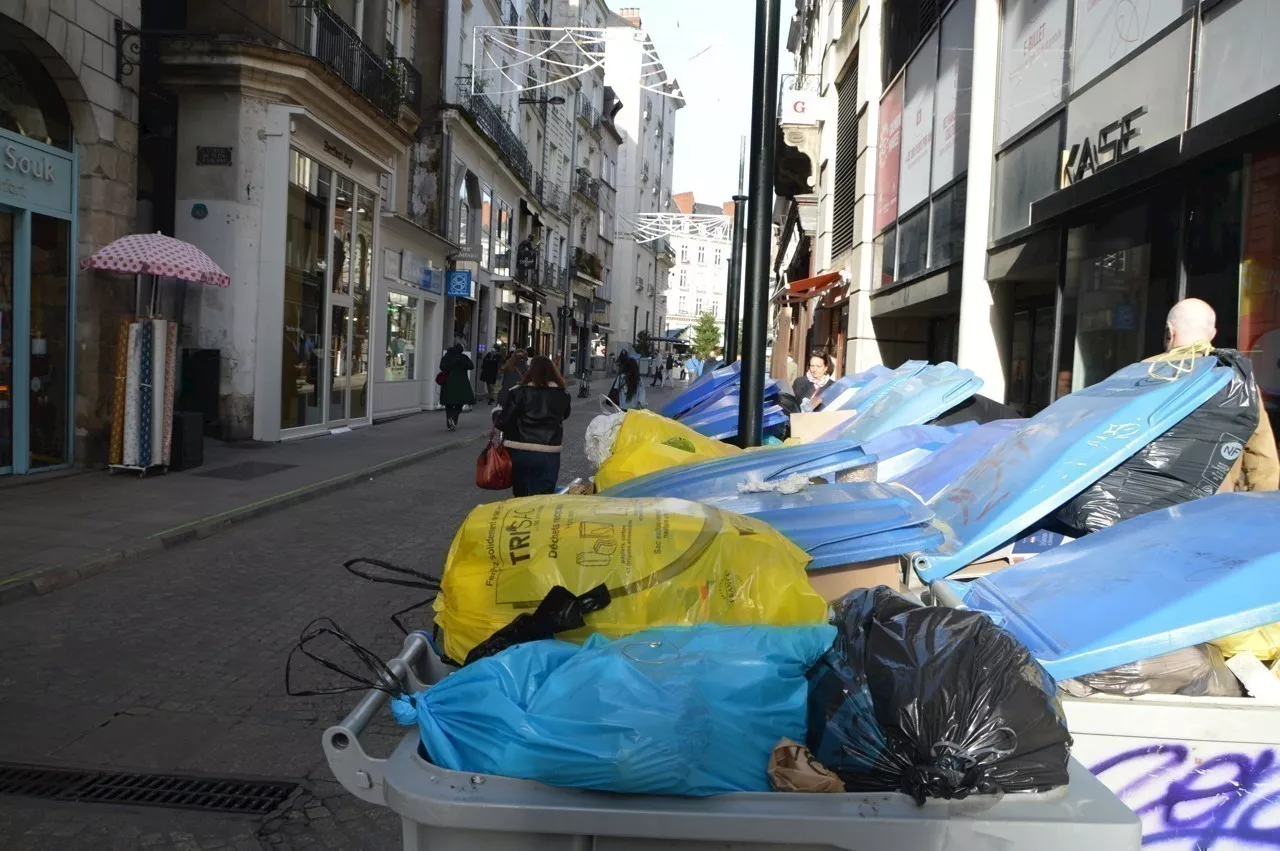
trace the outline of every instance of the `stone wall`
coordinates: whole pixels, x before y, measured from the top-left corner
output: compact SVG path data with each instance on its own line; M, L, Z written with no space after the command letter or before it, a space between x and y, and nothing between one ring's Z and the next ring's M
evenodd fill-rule
M136 28L141 20L140 0L0 0L0 27L9 28L42 63L56 81L69 110L75 130L80 172L78 234L79 259L135 229L138 127L137 71L117 84L114 23L117 18ZM75 458L80 464L105 462L116 362L116 341L120 321L132 311L133 281L116 275L80 271L77 277L75 431Z

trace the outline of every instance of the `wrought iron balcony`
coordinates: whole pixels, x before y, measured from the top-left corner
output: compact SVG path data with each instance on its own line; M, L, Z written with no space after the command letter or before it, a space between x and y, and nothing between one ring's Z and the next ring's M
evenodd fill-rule
M785 74L781 76L780 91L785 92L790 91L820 93L821 75L817 74Z
M399 75L400 89L403 102L418 114L422 114L422 77L420 72L407 60L402 57L396 60L396 70Z
M577 114L579 119L583 121L590 130L595 131L599 131L601 124L601 118L600 114L591 103L582 93L577 93Z
M555 264L547 263L544 268L542 287L549 292L558 292L567 289L566 284L566 277L564 273L564 269Z
M385 115L393 119L397 117L401 103L415 104L421 93L421 78L411 66L402 66L378 56L364 43L355 29L348 24L323 0L290 0L296 16L296 28L301 48L324 64Z
M575 190L594 205L599 206L600 181L590 175L589 171L581 168L577 170L575 177Z
M466 108L482 132L493 142L501 156L527 186L533 187L533 169L523 142L504 118L499 109L484 92L471 93L471 77L459 77L457 83L461 105Z

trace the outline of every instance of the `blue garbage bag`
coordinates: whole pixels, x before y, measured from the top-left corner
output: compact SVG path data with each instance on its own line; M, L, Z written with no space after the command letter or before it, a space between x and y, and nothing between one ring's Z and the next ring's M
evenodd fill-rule
M702 796L739 791L768 791L767 766L771 751L782 737L803 741L806 733L807 670L831 647L837 630L826 624L800 627L702 625L689 628L653 629L612 641L597 633L580 646L550 639L519 645L460 669L424 692L394 698L392 708L398 723L418 726L427 754L434 763L450 770L524 778L550 784L624 793Z

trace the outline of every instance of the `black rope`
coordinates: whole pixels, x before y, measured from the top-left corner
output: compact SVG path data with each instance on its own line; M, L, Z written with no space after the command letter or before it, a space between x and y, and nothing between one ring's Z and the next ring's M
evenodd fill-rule
M333 695L375 689L397 696L407 691L404 684L378 655L356 642L330 618L320 617L308 624L303 630L296 645L290 652L286 662L285 688L287 695L295 697ZM306 690L294 690L292 682L292 673L295 657L300 653L326 669L353 681L355 685ZM372 676L351 670L336 662L318 655L307 646L327 636L333 638L345 646Z

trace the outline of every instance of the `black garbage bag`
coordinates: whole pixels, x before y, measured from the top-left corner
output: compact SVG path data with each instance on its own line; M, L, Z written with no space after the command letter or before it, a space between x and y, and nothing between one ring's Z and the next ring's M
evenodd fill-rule
M932 425L949 426L970 422L984 424L999 420L1024 418L1017 410L982 395L976 394L948 410L931 422Z
M553 638L557 634L583 628L586 615L599 611L610 604L611 596L606 586L601 584L580 595L575 595L565 587L556 585L547 594L532 613L522 613L510 623L494 632L490 637L473 647L464 661L465 666L516 645Z
M922 803L928 798L962 798L975 794L1049 790L1066 784L1071 741L1053 680L1021 644L981 613L937 607L922 607L884 587L852 594L836 604L837 641L809 674L809 728L807 745L818 761L839 775L850 792L899 791Z
M1218 349L1211 354L1222 364L1232 367L1234 375L1226 386L1184 419L1053 513L1040 526L1077 537L1108 527L1135 516L1215 494L1259 424L1259 393L1249 359L1234 350Z

